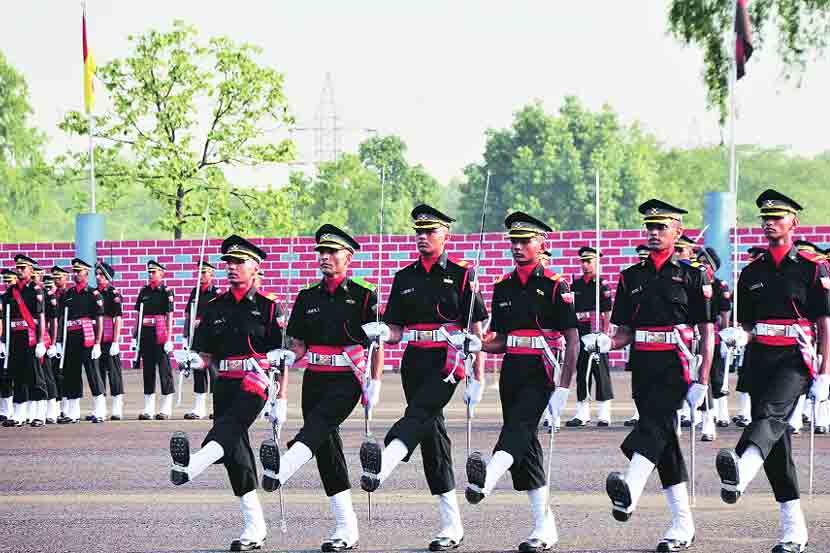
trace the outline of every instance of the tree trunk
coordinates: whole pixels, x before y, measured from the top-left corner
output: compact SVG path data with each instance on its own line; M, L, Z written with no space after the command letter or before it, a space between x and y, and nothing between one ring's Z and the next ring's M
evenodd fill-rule
M184 223L183 216L184 194L184 186L180 183L177 187L175 205L175 213L176 225L174 229L174 234L173 238L177 240L182 238L182 228Z

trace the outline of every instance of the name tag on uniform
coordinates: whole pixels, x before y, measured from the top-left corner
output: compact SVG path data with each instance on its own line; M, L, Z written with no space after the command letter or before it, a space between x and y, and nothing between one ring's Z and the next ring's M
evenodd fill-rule
M642 292L642 286L641 286L631 290L630 294L633 295L637 294L641 292Z
M306 314L312 314L320 312L320 309L316 307L312 308L311 308L306 311Z
M443 281L445 283L450 284L454 284L454 282L453 280L448 278L444 278Z
M356 303L354 299L348 298L344 301L348 304L354 304Z
M401 295L406 295L411 293L416 289L412 288L408 288L401 291Z
M761 288L765 285L764 284L763 282L759 282L750 286L749 289L751 291Z
M540 289L536 289L536 293L539 295L544 297L545 293L541 290Z
M261 312L257 311L253 311L252 314L254 316L261 316Z
M501 302L497 305L502 308L511 306L511 302L510 301L504 301L506 302Z

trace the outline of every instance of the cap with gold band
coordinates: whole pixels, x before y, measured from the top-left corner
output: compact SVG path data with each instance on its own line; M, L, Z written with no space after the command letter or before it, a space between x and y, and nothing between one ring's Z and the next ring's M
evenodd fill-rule
M677 248L696 248L696 243L688 236L684 234L676 241L675 246Z
M206 259L203 259L199 265L199 272L203 273L208 272L213 272L217 269Z
M23 267L34 267L38 264L35 260L30 257L23 254L17 254L14 259L16 267L22 268Z
M516 211L507 216L504 222L505 226L508 230L506 237L510 239L516 239L531 238L539 236L546 237L546 233L552 231L551 227L539 220L525 213Z
M353 253L355 251L360 249L359 243L347 233L341 229L331 224L324 224L315 232L315 241L316 243L315 250L327 249L338 250L345 249Z
M796 240L793 244L798 251L803 252L815 254L817 253L821 254L822 252L819 247L815 244L809 241L805 240Z
M763 254L767 251L765 248L758 246L752 246L747 249L747 252L750 258L753 259Z
M112 266L107 263L102 261L98 261L95 269L100 270L103 275L108 281L113 281L115 274L115 272Z
M4 283L9 284L13 284L18 279L18 275L16 271L11 269L5 268L2 271L2 276Z
M46 273L45 268L42 267L36 262L34 266L33 267L33 274L38 275L42 276Z
M77 257L72 259L71 264L73 272L78 272L86 270L87 271L93 267L88 263L82 259Z
M712 265L712 267L716 272L721 266L721 260L715 249L711 247L703 247L698 254L698 261L706 263Z
M583 261L587 261L596 259L597 257L601 257L603 256L601 252L598 253L596 249L592 247L588 246L583 246L578 251L578 257Z
M158 271L166 271L166 267L162 265L157 261L152 259L147 262L147 272Z
M55 265L50 269L50 273L51 273L53 277L58 277L62 275L68 275L69 273L67 270L59 266Z
M538 257L540 258L544 258L548 260L552 259L553 256L551 251L549 250L545 250L541 252L540 253Z
M639 259L645 259L649 257L650 251L647 245L643 244L636 246L635 250L638 255Z
M237 235L231 235L223 241L221 247L222 261L244 261L251 260L260 263L267 257L266 253L261 249L249 241Z
M783 217L790 214L795 215L804 208L794 200L772 189L767 189L759 195L756 201L756 205L760 210L760 217Z
M679 208L657 199L650 199L639 206L638 210L643 216L643 222L646 224L652 223L661 224L667 224L672 221L682 221L682 215L689 213L685 209Z
M411 213L411 217L413 221L413 228L415 231L424 230L431 230L442 226L449 229L455 219L428 205L424 204L420 204L413 209Z

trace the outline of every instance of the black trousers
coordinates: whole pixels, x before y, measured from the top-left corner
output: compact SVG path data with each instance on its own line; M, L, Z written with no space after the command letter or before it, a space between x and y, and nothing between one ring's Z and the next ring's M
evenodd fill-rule
M0 398L5 398L12 397L14 392L14 381L11 375L11 370L3 371L0 364Z
M591 362L590 372L588 366L589 364L590 354L580 347L577 363L577 401L585 401L592 383L595 388L595 393L593 397L594 401L606 401L614 398L609 369L608 354L600 354L598 361Z
M155 394L156 382L156 370L158 373L160 382L161 394L166 395L173 394L175 391L171 367L168 355L164 351L163 344L157 344L155 327L144 326L141 331L140 355L143 369L143 379L144 395Z
M639 351L632 349L631 355L632 377L632 395L640 416L639 421L622 443L621 449L629 459L637 452L656 465L664 489L688 480L688 474L676 431L676 413L685 400L689 386L676 351Z
M351 370L347 372L328 373L306 370L303 377L302 398L303 427L288 446L298 441L307 446L316 458L318 470L326 495L330 497L351 488L339 427L353 411L361 396L361 387Z
M214 424L202 443L203 446L211 441L215 441L221 445L224 451L224 457L217 462L225 466L234 493L238 498L257 488L257 474L254 453L251 447L248 431L250 427L258 418L266 402L261 396L241 390L242 379L218 378L215 384L214 397Z
M63 389L64 397L71 399L78 399L83 397L83 380L82 371L86 374L87 382L93 397L103 393L103 386L97 366L91 358L91 347L84 347L83 333L71 331L67 333L67 339L64 345L64 376Z
M788 421L800 396L808 391L811 379L797 346L777 347L754 343L750 357L745 360L744 369L747 373L747 390L752 396L752 422L744 430L736 447L736 453L741 456L750 444L759 448L764 459L764 468L777 502L786 502L800 497L796 467L792 459L791 430Z
M748 360L751 355L751 350L754 344L750 344L745 347L744 356L742 365L737 368L738 377L736 385L736 392L749 392L747 380L747 371L746 369Z
M38 401L47 399L47 392L45 379L42 366L35 356L35 347L28 344L28 332L14 331L11 338L11 349L9 353L9 367L13 380L13 403L24 403L28 401Z
M714 348L712 364L709 376L709 386L707 390L707 395L706 399L697 410L704 411L714 408L713 400L729 395L727 390L725 394L722 389L726 372L725 361L721 354L721 347L719 342Z
M56 367L59 362L58 358L50 358L45 356L42 363L42 367L47 393L47 398L48 400L59 398L57 383L55 372Z
M538 422L548 402L552 389L549 385L541 356L506 354L503 359L499 381L499 389L503 418L503 425L494 452L501 450L510 454L514 460L510 470L515 491L525 491L539 488L545 485L544 453L538 438Z
M121 361L120 354L115 356L110 355L110 351L111 343L103 343L101 347L102 351L101 357L96 361L102 384L102 389L105 394L108 381L111 396L121 395L124 393Z
M443 410L453 396L457 383L444 382L443 368L446 358L446 350L442 348L424 348L406 347L401 364L401 375L403 388L407 404L403 417L394 424L385 437L385 445L398 438L408 447L408 456L403 460L407 462L414 450L420 443L425 475L432 496L442 494L455 489L455 482L451 450L451 442L447 432Z
M194 393L200 394L204 393L213 392L214 381L216 377L215 368L209 367L203 370L196 370L192 371L194 387Z

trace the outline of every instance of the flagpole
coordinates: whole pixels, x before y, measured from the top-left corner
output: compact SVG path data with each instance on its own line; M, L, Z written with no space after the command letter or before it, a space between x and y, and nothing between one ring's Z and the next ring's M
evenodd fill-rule
M90 209L92 214L96 213L96 196L95 173L94 150L93 125L93 117L91 111L88 118L89 122L89 149L90 171L90 189L91 205Z
M728 95L729 111L729 190L733 198L735 216L733 230L733 272L732 276L733 286L733 325L737 327L737 278L739 273L738 264L738 215L736 133L736 106L737 54L736 47L738 38L737 31L738 1L736 0L732 3L732 24L727 34L727 51L731 53L729 57Z

